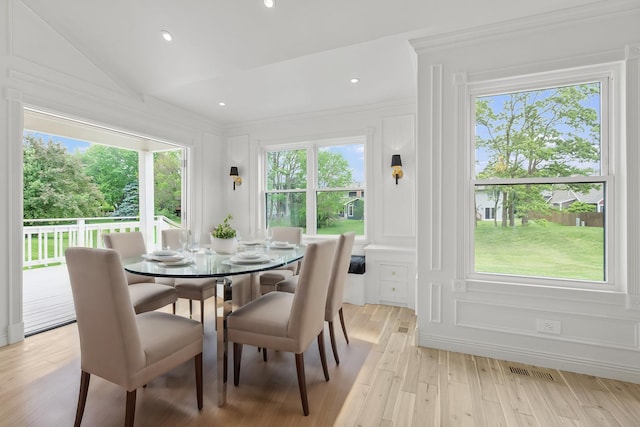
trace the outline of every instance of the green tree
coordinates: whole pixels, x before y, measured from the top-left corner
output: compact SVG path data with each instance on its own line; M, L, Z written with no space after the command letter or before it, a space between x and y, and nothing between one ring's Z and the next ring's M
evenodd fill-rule
M79 159L75 156L71 155L58 143L51 141L44 143L41 138L37 138L30 134L26 134L23 143L23 215L25 219L91 217L103 215L102 207L104 203L104 199L97 186L85 172Z
M573 203L567 208L567 212L574 213L582 213L595 212L596 210L596 206L586 203L578 201L577 201Z
M113 212L113 216L118 217L134 217L139 216L139 187L138 182L133 182L127 184L124 189L125 196L123 200L119 204L117 209Z
M129 183L138 183L138 152L134 151L121 149L97 144L92 144L81 156L82 162L85 166L88 175L92 177L99 187L106 201L107 209L111 211L116 211L126 196L125 189Z
M161 215L178 220L181 218L175 213L181 209L182 187L181 167L182 155L182 150L172 150L174 151L158 152L154 153L154 181L155 215Z
M503 96L480 98L476 101L476 125L479 132L476 138L476 147L488 155L490 161L478 177L487 178L565 177L575 175L586 175L593 172L592 165L599 161L600 141L600 130L598 112L589 105L589 101L599 96L599 84L593 83L542 90L508 94ZM502 186L502 226L513 226L516 215L524 216L531 210L545 209L542 191L546 186L537 185L533 186ZM502 100L502 105L498 107L492 104L497 100Z
M322 150L318 152L318 188L343 188L348 186L353 182L352 173L348 161L339 153ZM324 228L332 225L336 218L336 214L342 210L346 201L343 191L331 191L318 194L317 215L317 224L318 228Z
M306 177L307 171L306 150L289 150L287 151L276 151L267 153L267 190L292 190L299 189L303 191L292 193L272 193L267 197L266 214L268 223L279 223L286 220L290 226L306 227L306 199L303 194L307 186Z

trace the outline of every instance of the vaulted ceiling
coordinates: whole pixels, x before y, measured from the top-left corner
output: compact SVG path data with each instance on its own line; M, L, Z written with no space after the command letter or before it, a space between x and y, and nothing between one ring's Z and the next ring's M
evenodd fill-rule
M276 8L266 8L261 0L115 0L105 1L67 0L21 0L26 6L99 68L124 91L146 97L153 97L225 124L297 114L415 99L416 87L415 57L408 41L413 38L449 32L585 4L585 0L545 0L529 1L497 0L276 0ZM163 29L174 36L170 43L160 36ZM354 76L360 80L357 84L349 82Z

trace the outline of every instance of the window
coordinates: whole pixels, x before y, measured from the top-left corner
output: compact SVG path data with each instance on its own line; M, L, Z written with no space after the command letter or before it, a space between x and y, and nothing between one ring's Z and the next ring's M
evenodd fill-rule
M475 204L471 248L474 274L504 275L534 277L556 280L566 283L606 283L608 279L608 239L613 233L607 233L611 220L605 216L605 206L612 204L612 181L609 175L608 148L610 73L600 72L586 77L570 78L566 75L532 87L525 82L506 85L507 90L477 86L471 90L472 126L474 133L471 174L471 201Z
M305 234L339 234L352 230L358 235L364 235L365 206L364 169L364 136L337 140L316 141L298 145L295 149L268 148L265 155L265 184L265 216L267 226L296 226L305 228Z

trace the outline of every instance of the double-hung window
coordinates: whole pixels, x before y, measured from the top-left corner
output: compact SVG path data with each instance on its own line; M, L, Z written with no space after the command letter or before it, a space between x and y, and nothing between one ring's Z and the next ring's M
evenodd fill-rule
M352 230L358 235L365 235L365 136L315 141L295 145L295 148L281 147L267 147L265 151L265 220L267 226L291 226L302 227L306 234L339 234Z
M612 253L614 192L610 164L612 85L616 67L599 67L592 70L561 72L545 75L470 86L472 145L470 210L472 275L493 278L508 277L509 281L537 281L572 286L601 287L610 283Z

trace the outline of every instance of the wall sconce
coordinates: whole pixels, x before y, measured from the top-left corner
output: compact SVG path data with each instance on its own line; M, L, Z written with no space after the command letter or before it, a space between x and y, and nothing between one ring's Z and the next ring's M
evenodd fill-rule
M396 185L398 185L398 180L403 177L402 165L401 158L400 154L394 154L393 156L392 154L391 166L393 169L392 173L392 177L394 177L396 181Z
M233 189L235 192L236 186L237 184L238 186L242 184L242 179L239 175L238 171L238 167L234 166L233 165L230 169L230 175L233 179Z

